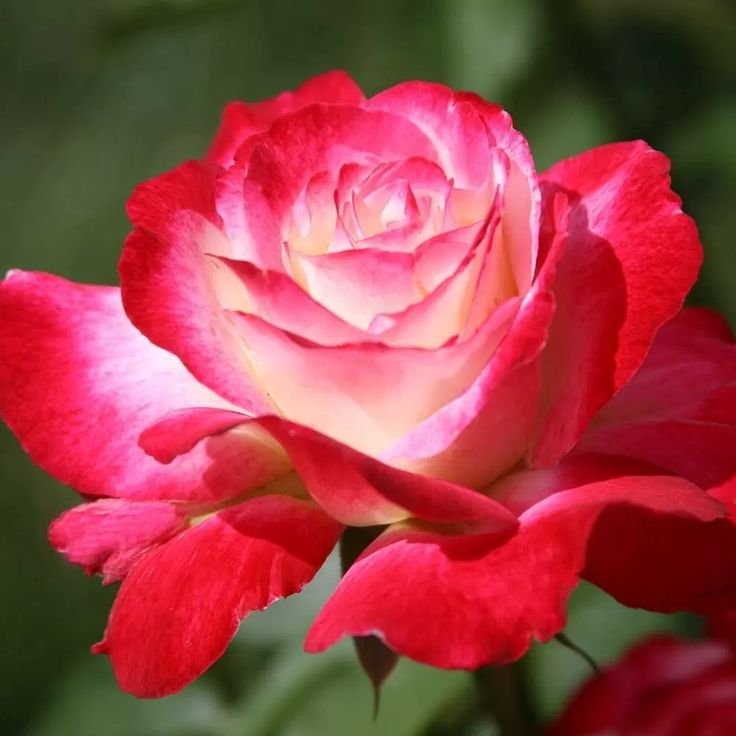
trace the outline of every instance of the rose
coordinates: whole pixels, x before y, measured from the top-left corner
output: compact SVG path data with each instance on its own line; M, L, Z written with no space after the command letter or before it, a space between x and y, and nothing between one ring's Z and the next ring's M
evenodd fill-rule
M221 655L244 615L306 585L341 535L354 547L351 527L378 526L381 533L356 559L307 635L307 650L320 651L344 636L376 635L396 652L439 667L466 668L518 659L533 637L544 641L564 628L566 598L582 574L627 604L663 611L734 606L736 533L725 512L733 470L735 346L726 325L710 312L678 310L698 271L701 253L695 229L669 188L667 159L640 142L605 146L565 161L538 177L527 145L505 112L478 97L423 82L402 84L367 100L347 76L333 72L259 106L230 105L210 152L136 188L127 206L133 225L120 262L121 288L83 286L44 274L13 272L2 284L0 408L32 459L89 501L67 512L49 529L52 544L74 562L121 585L102 644L124 689L141 696L167 695L191 681Z
M619 661L599 675L588 680L572 699L561 716L548 731L549 736L642 736L701 736L733 733L736 728L736 658L726 645L717 641L689 642L661 635L651 637L635 646Z

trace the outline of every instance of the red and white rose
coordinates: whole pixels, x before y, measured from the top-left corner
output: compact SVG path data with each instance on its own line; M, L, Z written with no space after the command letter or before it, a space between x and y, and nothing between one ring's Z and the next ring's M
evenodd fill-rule
M718 641L691 642L664 635L650 637L634 647L600 675L593 676L583 685L547 732L547 736L728 736L736 731L736 657L726 644Z
M727 325L710 311L680 309L700 267L701 248L695 227L670 189L667 159L640 141L604 146L567 160L538 176L527 143L503 110L474 95L419 81L401 84L367 99L348 76L333 71L262 104L231 103L208 155L138 186L127 205L133 226L120 261L121 288L79 285L48 274L11 272L0 287L0 411L34 461L86 498L51 525L50 540L68 559L121 585L100 650L109 654L121 687L140 696L166 695L186 685L220 657L244 616L302 588L312 578L347 527L378 526L383 530L352 565L307 634L306 649L319 652L345 636L378 635L393 651L439 667L471 668L520 658L534 638L544 641L564 628L566 599L582 575L632 607L705 612L736 605L736 530L727 515L735 494L736 347Z

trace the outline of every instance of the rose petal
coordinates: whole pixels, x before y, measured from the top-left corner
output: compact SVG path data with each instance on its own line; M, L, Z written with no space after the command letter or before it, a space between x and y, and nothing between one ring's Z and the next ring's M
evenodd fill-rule
M137 446L140 430L169 411L192 405L228 408L233 407L193 379L174 356L150 344L128 321L121 307L119 289L76 284L45 274L14 271L0 285L0 310L4 316L0 328L0 412L34 462L60 480L86 494L118 496L133 499L220 500L288 471L289 465L279 448L267 438L245 434L213 439L168 466L159 465Z
M539 406L541 353L546 343L549 326L554 313L554 302L550 292L555 276L556 264L564 248L566 201L562 195L557 201L555 216L558 227L546 261L532 289L519 305L517 300L509 300L492 314L491 321L501 319L505 314L513 320L497 350L478 376L462 394L415 427L380 455L383 459L413 470L474 487L481 487L491 482L497 475L513 466L524 454L532 433Z
M553 465L577 440L590 419L638 369L659 327L678 312L686 295L695 280L702 257L701 248L693 221L682 213L679 200L669 188L669 161L642 142L603 146L558 164L542 176L546 208L555 192L564 191L570 198L571 208L569 245L559 267L555 289L558 305L550 339L545 373L548 407L531 460L536 465Z
M415 254L397 251L389 252L371 248L347 250L316 256L311 256L294 251L290 251L290 260L299 281L314 299L328 309L350 323L363 330L367 329L375 315L386 312L397 312L421 300L423 296L415 272Z
M396 652L430 665L448 668L474 669L488 663L501 664L519 658L528 648L533 637L543 642L564 628L566 600L586 562L586 547L600 514L611 507L623 516L642 507L647 510L636 535L655 531L675 515L698 532L680 539L674 538L662 550L646 560L653 569L660 570L668 566L667 554L678 544L689 550L689 543L720 527L723 508L686 482L668 477L628 477L592 484L554 494L521 515L519 532L506 541L491 545L467 535L459 537L399 526L391 529L369 547L347 573L309 631L305 645L308 652L319 652L346 636L377 635ZM708 560L719 567L732 586L736 581L736 572L729 560ZM628 534L609 540L608 553L628 549ZM736 528L731 528L729 540L736 543ZM673 569L669 581L678 573Z
M135 187L126 204L126 211L132 224L157 236L165 236L170 233L172 219L181 211L197 213L206 221L217 227L221 227L221 220L215 208L216 179L221 170L215 165L197 161L187 161L174 169L142 183Z
M632 735L645 733L652 736L675 735L675 725L682 726L683 710L705 705L709 700L712 707L715 703L709 697L700 702L698 691L699 680L713 670L729 662L730 654L726 648L715 642L684 642L669 636L659 635L646 640L629 651L624 658L598 676L586 682L548 732L548 736L590 736L594 734L611 733ZM715 733L697 729L677 731L679 735ZM714 717L713 724L724 723ZM643 716L647 724L638 719Z
M723 319L707 310L687 309L661 329L640 371L602 411L576 447L575 452L598 452L639 458L687 478L704 488L717 488L736 475L736 345Z
M307 339L323 345L336 345L352 342L364 342L367 336L365 332L349 324L317 302L288 276L277 272L260 270L251 263L226 259L219 259L240 279L245 288L249 301L247 312L253 314L278 328L287 330Z
M533 160L525 139L513 129L510 116L499 107L486 102L476 95L455 92L448 87L422 82L408 82L389 89L369 99L364 106L369 109L381 109L405 116L416 123L435 145L442 165L448 177L454 176L457 187L473 189L483 185L490 170L490 149L497 146L508 155L511 163L506 195L507 203L502 222L519 294L525 294L531 284L536 262L539 215L539 192Z
M109 654L120 688L139 697L160 697L178 691L204 672L222 655L242 619L253 611L267 607L275 600L298 592L317 572L337 540L342 527L310 504L283 496L265 496L219 512L149 553L135 565L123 582L112 610L104 639L94 650Z
M170 235L157 239L140 230L133 231L126 240L120 263L122 297L126 312L133 323L155 344L177 355L197 379L222 396L254 414L273 411L273 407L259 386L243 352L239 339L222 307L241 308L245 294L239 293L237 279L205 254L228 255L220 231L199 218L182 211L172 220Z
M219 128L207 153L207 159L225 167L232 164L235 152L248 137L267 129L272 122L281 116L311 103L322 102L359 105L364 99L362 91L346 72L339 70L333 70L312 78L293 91L284 92L271 99L256 103L231 102L225 107Z
M49 528L49 540L53 547L71 562L83 566L87 574L101 573L105 584L121 580L138 558L150 549L166 541L186 525L186 515L173 504L164 502L133 502L116 499L104 499L95 502L74 507L55 520Z
M345 163L363 163L378 160L388 161L411 157L425 158L431 161L436 160L436 153L430 141L410 120L393 114L340 105L314 104L279 119L267 132L251 139L241 155L247 167L247 180L262 190L279 223L285 224L294 202L314 175L324 171L337 172Z
M503 529L515 526L515 518L495 501L472 490L439 480L410 473L383 464L309 428L273 416L251 419L239 413L225 410L201 408L174 412L148 427L141 435L140 442L142 447L162 462L171 462L173 458L188 452L204 438L219 434L248 423L255 423L267 431L282 445L311 495L332 517L352 526L367 526L388 523L411 516L428 521L451 523L477 521Z
M368 454L380 452L428 416L458 396L475 378L486 364L505 333L503 319L490 317L467 342L448 345L435 350L416 348L393 348L369 342L332 346L318 345L281 330L253 315L233 313L241 337L247 348L247 355L265 389L282 414L299 423L319 428L323 432Z
M400 84L381 92L367 100L363 106L369 110L381 110L412 120L433 143L441 166L448 178L454 178L456 186L467 189L475 188L484 184L491 169L490 153L486 128L473 106L458 99L450 88L437 84L415 81Z

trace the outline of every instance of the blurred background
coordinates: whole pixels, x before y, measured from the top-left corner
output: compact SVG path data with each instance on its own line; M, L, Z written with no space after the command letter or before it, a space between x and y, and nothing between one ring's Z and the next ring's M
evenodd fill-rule
M116 283L116 259L127 228L123 203L134 184L204 152L225 101L235 98L255 101L296 85L309 76L335 66L347 69L368 93L414 77L474 90L504 105L530 140L540 170L563 157L605 142L642 137L672 158L674 187L699 225L708 257L692 302L716 307L736 321L736 5L727 0L317 0L1 0L0 5L0 223L0 271L12 266L52 271L78 281ZM0 734L27 736L359 736L478 736L495 733L466 674L435 671L403 661L386 686L378 722L371 721L371 691L347 644L317 658L301 654L301 637L339 575L334 560L302 596L278 603L266 613L252 615L223 660L184 693L158 703L138 701L117 691L106 659L89 655L88 646L100 638L113 593L57 557L46 544L46 524L77 498L31 465L4 427L0 429L0 653ZM646 630L666 628L687 631L698 623L626 609L587 585L575 592L568 634L603 663ZM543 721L588 672L584 661L555 642L536 646L524 661L529 706Z

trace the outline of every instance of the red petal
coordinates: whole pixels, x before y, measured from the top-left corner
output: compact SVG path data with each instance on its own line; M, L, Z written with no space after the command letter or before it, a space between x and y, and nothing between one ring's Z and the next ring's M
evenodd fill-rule
M222 306L242 306L239 300L234 305L219 301L234 293L238 300L243 296L226 281L223 287L222 277L236 280L223 267L205 254L228 255L217 248L225 239L215 228L191 213L182 212L170 223L170 233L157 239L139 229L132 232L126 240L119 266L124 306L131 321L155 344L177 355L197 379L225 398L255 414L273 411L272 406L251 375L238 337Z
M115 499L104 499L93 503L80 505L66 512L52 523L49 529L49 542L72 563L83 566L87 574L102 573L106 584L122 579L136 560L148 550L164 542L180 530L186 524L186 516L171 503L161 502L132 502Z
M618 662L587 682L574 697L549 731L547 736L589 736L606 733L628 736L661 736L723 734L727 731L689 730L676 728L690 709L706 713L719 703L719 690L730 701L733 697L733 665L728 650L715 642L686 642L662 635L652 637L634 647ZM725 664L731 670L727 689L711 686L712 675L722 669ZM719 720L712 718L712 724L718 724ZM707 685L704 692L701 687L702 683Z
M661 329L641 370L601 412L579 443L576 452L598 452L639 458L687 478L704 488L715 489L733 479L736 472L736 346L728 327L718 315L704 310L687 309Z
M282 496L264 496L220 512L149 553L136 564L123 582L112 610L104 640L95 650L109 654L120 688L139 697L159 697L176 692L200 675L222 655L242 619L252 611L264 608L275 600L298 592L317 572L337 540L342 527L305 502Z
M321 651L345 636L379 635L394 651L437 667L471 669L490 663L498 664L517 659L526 651L533 637L544 642L564 627L566 601L585 563L589 537L602 511L611 507L622 514L646 506L649 516L641 520L649 525L635 531L643 536L674 515L702 529L703 536L718 526L722 507L684 481L667 477L624 477L556 493L523 513L518 533L506 541L489 543L476 536L454 537L398 525L378 539L349 570L311 628L306 641L307 651ZM673 540L655 557L650 558L651 577L667 566L667 555L677 543L688 549L691 535ZM628 533L609 540L608 553L628 549ZM730 570L730 584L736 583L733 563L708 561ZM736 542L736 528L731 528L730 543Z
M313 498L333 517L346 524L361 526L389 523L410 515L428 521L451 523L474 521L483 522L494 529L509 529L516 525L515 517L493 500L478 492L440 480L421 476L391 467L306 427L272 416L250 419L238 413L218 410L196 409L170 415L147 429L141 436L141 445L164 462L180 454L188 452L202 437L252 422L264 428L282 445ZM197 436L196 426L203 432Z
M216 181L220 170L217 166L198 161L187 161L170 171L137 185L126 203L126 211L132 224L157 236L166 236L170 231L172 219L181 211L197 212L203 219L217 227L221 226L221 220L215 206L215 195Z
M669 160L640 141L600 147L556 165L541 177L546 208L555 192L566 192L572 206L567 250L559 266L556 287L557 311L551 334L545 371L549 404L532 460L537 465L553 465L574 443L594 414L635 372L643 360L659 327L677 313L698 272L703 253L693 221L682 213L679 200L669 188Z
M248 137L267 129L274 120L283 115L311 103L322 102L359 105L364 99L362 92L355 82L344 71L334 70L312 78L305 82L297 90L284 92L271 99L256 103L231 102L225 107L219 128L207 153L207 159L225 167L232 164L235 152Z
M166 467L151 459L138 446L138 434L150 423L169 412L188 406L231 407L193 378L173 355L153 346L128 321L121 307L119 289L75 284L50 275L15 271L0 285L0 310L4 316L0 325L0 412L33 460L53 476L86 494L119 496L134 499L218 500L260 484L289 467L278 447L265 437L243 435L215 438Z

